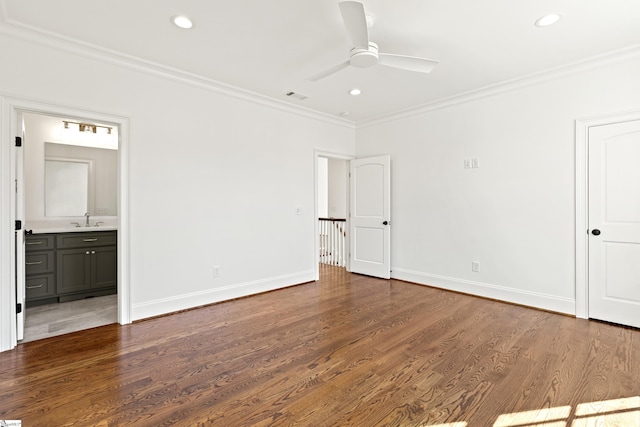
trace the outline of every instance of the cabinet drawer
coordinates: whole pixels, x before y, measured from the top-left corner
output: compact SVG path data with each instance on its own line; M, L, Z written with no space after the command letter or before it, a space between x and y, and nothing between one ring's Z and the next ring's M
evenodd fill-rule
M36 251L48 250L54 248L55 236L53 235L42 234L40 235L31 235L26 237L25 242L25 252Z
M52 272L54 271L54 251L46 251L48 252L28 253L25 256L25 274L28 275L38 274Z
M53 273L48 275L36 276L26 278L25 284L26 290L26 298L27 300L40 298L45 297L50 297L55 295L55 281Z
M68 248L75 248L92 247L110 245L115 245L117 241L117 233L109 231L107 232L73 233L57 234L57 249Z

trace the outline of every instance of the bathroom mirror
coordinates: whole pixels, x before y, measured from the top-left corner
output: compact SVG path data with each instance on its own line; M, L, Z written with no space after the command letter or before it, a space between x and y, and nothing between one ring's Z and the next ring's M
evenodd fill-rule
M117 216L117 166L118 158L117 150L77 146L47 142L44 144L45 156L45 198L44 209L46 218L57 217L80 217L88 212L92 216Z
M48 158L45 161L45 215L49 217L54 216L81 216L89 211L88 195L89 191L89 179L91 167L91 162L87 160L64 159Z

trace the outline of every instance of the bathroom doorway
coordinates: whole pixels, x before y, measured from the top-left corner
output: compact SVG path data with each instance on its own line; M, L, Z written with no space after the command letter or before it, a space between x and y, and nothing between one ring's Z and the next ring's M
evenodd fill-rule
M69 117L23 111L23 168L25 251L25 291L24 334L21 342L27 342L117 322L117 276L116 249L117 223L118 127L111 124ZM97 259L104 265L105 251L110 247L111 260L107 261L112 269L112 279L107 285L93 289L88 283L85 290L72 292L62 281L91 282L90 271ZM58 249L64 235L81 236L86 240L113 234L114 238L109 247L93 246L76 249ZM80 265L72 258L76 252ZM77 274L69 270L81 269ZM85 277L78 277L86 269Z
M24 212L20 208L20 202L24 197L24 175L22 171L23 147L21 137L25 135L23 127L22 116L30 113L56 117L63 126L62 118L79 123L112 126L118 130L117 178L117 241L114 241L116 251L101 258L110 258L110 262L117 265L117 277L113 279L113 285L116 289L117 323L122 324L131 324L131 312L129 275L128 156L128 137L129 121L126 117L83 110L30 100L2 96L2 121L10 125L2 129L2 156L6 159L11 159L9 168L3 169L2 186L4 194L11 195L10 202L4 205L0 213L6 227L11 224L10 232L16 239L3 239L0 263L10 281L2 281L3 306L0 312L0 351L10 350L23 341L25 305L25 264L24 255L25 227ZM92 225L95 225L96 217L91 217ZM102 274L99 280L104 283ZM14 234L14 219L16 230Z

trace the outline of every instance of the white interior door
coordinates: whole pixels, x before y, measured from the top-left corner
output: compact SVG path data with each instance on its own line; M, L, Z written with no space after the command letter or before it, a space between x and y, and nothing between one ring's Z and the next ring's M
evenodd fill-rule
M21 307L21 311L16 313L16 338L18 341L24 339L24 326L26 306L25 271L25 257L24 234L25 221L24 182L24 160L23 155L24 151L23 147L14 147L14 174L13 178L15 183L14 201L15 211L15 220L22 220L22 229L15 232L15 273L16 301ZM24 127L22 115L19 111L17 114L17 122L18 130L14 133L20 135L24 144Z
M390 278L390 156L375 157L350 160L350 262L349 267L352 272L383 278Z
M589 283L589 317L640 328L640 120L590 127L588 151L589 161L588 195L589 239L588 243L589 259L588 279Z

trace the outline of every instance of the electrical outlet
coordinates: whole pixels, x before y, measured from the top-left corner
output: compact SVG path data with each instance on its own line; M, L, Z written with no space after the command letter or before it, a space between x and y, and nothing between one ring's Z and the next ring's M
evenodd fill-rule
M480 270L480 263L476 261L473 261L472 264L472 271L475 272L479 272Z
M220 266L214 266L213 269L213 277L215 278L220 277Z

